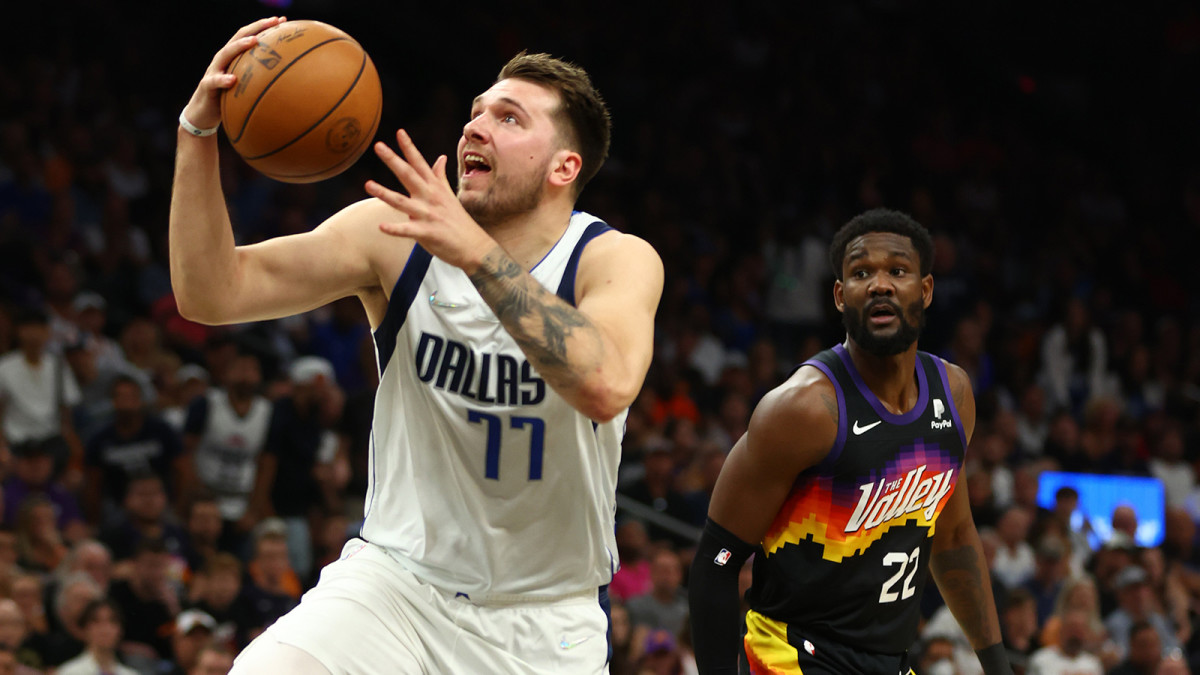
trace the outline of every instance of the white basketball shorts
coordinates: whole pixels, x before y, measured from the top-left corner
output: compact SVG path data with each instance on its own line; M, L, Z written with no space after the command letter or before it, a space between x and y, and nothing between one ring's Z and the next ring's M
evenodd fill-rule
M549 602L515 602L479 604L421 581L378 546L355 539L347 543L339 560L323 568L317 586L304 595L299 605L266 630L275 640L304 650L322 663L334 675L500 674L523 675L595 675L608 673L608 617L600 603L599 590Z

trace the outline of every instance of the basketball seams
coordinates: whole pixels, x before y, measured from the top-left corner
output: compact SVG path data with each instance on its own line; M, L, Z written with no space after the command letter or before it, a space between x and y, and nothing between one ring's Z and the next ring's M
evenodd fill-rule
M359 71L342 96L319 118L308 128L296 135L293 139L269 152L251 157L245 157L246 161L260 160L282 151L302 139L319 126L340 107L355 89L366 69L368 58L364 50ZM260 98L278 78L278 76L262 91ZM309 52L306 52L287 65L289 67ZM246 118L247 123L253 111L253 107ZM322 45L317 45L308 51L314 50ZM278 74L282 77L283 71Z
M370 127L370 133L364 134L364 138L343 161L334 166L310 173L302 174L272 174L277 179L287 179L291 180L308 179L303 182L313 182L324 177L335 175L345 168L358 160L361 155L361 148L373 141L381 119L382 107L381 101L374 116L374 121Z
M354 40L348 37L334 37L311 46L289 61L262 89L243 117L241 127L238 131L236 137L231 139L231 143L235 145L240 141L256 108L273 85L293 66L305 57L321 47L334 42L345 41L357 44ZM283 148L279 148L271 152L252 159L259 159L270 155ZM238 56L238 62L244 55L250 52L246 52ZM355 83L361 75L361 66L359 76L355 78ZM307 133L310 129L302 133L300 137ZM338 103L345 99L344 95Z

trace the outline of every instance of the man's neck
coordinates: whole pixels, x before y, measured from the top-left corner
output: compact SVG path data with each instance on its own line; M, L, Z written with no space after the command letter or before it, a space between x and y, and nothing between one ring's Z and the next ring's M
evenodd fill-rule
M112 668L116 662L114 650L91 649L90 652L99 667L106 671Z
M227 392L228 399L231 407L239 417L244 417L249 411L252 405L254 398L254 393L244 397L230 389Z
M27 364L34 367L39 367L44 359L44 350L38 350L34 351L30 350L23 350L23 355Z
M660 604L669 604L675 601L678 596L678 591L673 592L668 590L653 589L653 596Z
M871 353L859 346L853 339L847 338L845 346L863 381L885 407L894 414L904 414L916 405L920 392L914 374L915 370L917 346L915 342L905 351L895 355L882 356Z
M569 224L573 206L569 204L555 202L541 205L533 211L489 225L484 228L509 256L526 271L532 269L553 247L562 236Z
M140 415L138 417L130 419L121 419L114 422L114 428L119 437L126 439L137 435L141 430L143 426L144 420Z

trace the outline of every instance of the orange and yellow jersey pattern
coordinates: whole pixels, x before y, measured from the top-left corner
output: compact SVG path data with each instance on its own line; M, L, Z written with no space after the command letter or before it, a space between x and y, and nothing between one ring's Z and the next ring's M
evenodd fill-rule
M839 433L826 460L801 475L761 543L764 555L755 556L753 585L748 597L753 611L778 626L760 636L783 635L782 645L798 646L787 635L813 634L879 654L901 654L914 643L918 626L918 604L928 577L928 552L937 521L959 478L966 445L964 431L950 392L944 363L938 358L919 351L914 374L920 393L916 406L902 415L891 414L865 385L843 346L822 352L802 366L819 368L834 384L838 397ZM771 639L754 642L747 636L748 658L764 663L762 673L797 672L773 669Z

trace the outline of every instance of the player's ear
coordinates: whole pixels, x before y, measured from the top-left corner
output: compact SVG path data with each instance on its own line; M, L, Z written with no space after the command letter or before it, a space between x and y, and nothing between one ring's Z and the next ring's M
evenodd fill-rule
M927 274L922 279L922 290L924 306L927 309L931 304L933 296L934 282L933 278L931 274Z
M833 290L834 303L837 310L840 312L844 312L843 285L841 281L835 279ZM929 306L927 302L925 306Z
M559 149L552 157L548 181L555 186L564 187L574 182L582 170L582 158L579 153L568 149Z

